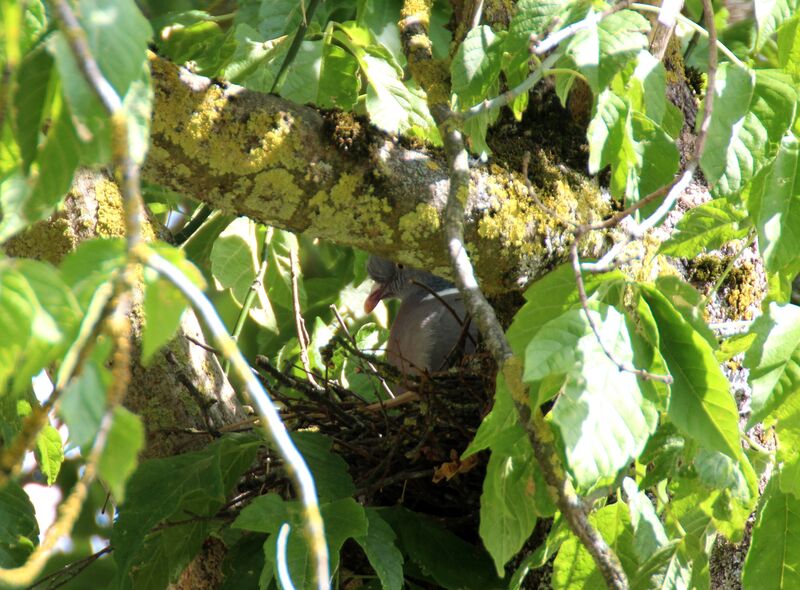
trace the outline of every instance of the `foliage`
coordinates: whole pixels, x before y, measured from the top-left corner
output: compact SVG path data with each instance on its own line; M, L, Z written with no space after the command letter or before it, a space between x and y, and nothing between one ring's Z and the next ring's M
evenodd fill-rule
M645 270L667 257L690 259L756 237L768 291L760 313L746 334L719 341L706 322L716 276L702 295L681 278L619 271L585 275L583 301L571 264L562 264L531 285L506 334L514 351L524 362L523 378L533 406L544 407L566 475L591 509L589 519L619 558L633 588L708 588L710 551L718 535L739 542L751 511L757 512L742 576L743 588L797 588L800 548L800 311L790 300L791 282L800 269L800 126L797 121L800 27L797 1L756 2L754 16L733 24L721 2L714 2L721 40L728 46L716 71L707 142L698 163L713 198L686 213L668 239L646 253ZM128 140L134 162L143 163L148 147L152 95L147 46L177 63L190 63L196 72L303 104L365 115L377 128L436 148L442 141L420 84L410 74L398 27L400 0L327 0L311 14L296 0L193 1L78 0L74 5L90 49L129 121ZM108 430L102 431L113 349L110 334L100 333L80 355L80 369L66 381L56 412L69 431L66 451L80 448L86 458L99 433L109 437L96 468L118 514L106 535L113 548L105 581L112 588L163 588L175 580L209 538L225 543L225 587L279 588L279 536L287 522L286 564L296 587L312 587L313 577L301 506L285 485L231 500L253 471L272 450L257 434L221 435L200 451L139 462L146 431L141 417L117 407ZM428 26L433 55L448 66L451 108L459 112L474 155L490 157L487 137L505 107L480 107L540 71L564 103L586 86L593 97L587 127L587 173L599 177L624 208L671 184L681 165L685 114L666 98L676 75L648 52L649 20L634 7L604 15L605 2L518 0L511 15L458 32L449 2L435 1ZM529 571L552 559L553 583L558 588L598 588L604 581L589 552L559 514L502 376L497 381L493 405L460 460L477 454L485 465L477 535L450 530L439 520L405 506L367 506L332 438L314 431L294 432L294 440L315 475L335 580L351 588L350 574L367 572L363 588L521 588ZM375 401L374 382L337 342L332 306L348 315L354 342L362 349L377 349L386 341L385 318L374 324L359 311L365 291L365 254L217 212L180 247L159 243L152 246L198 286L207 286L232 333L241 313L238 344L252 362L261 354L292 379L306 379L297 314L309 329L308 369ZM105 167L113 156L112 121L84 77L67 38L42 0L0 0L5 27L0 38L0 244L59 210L79 167ZM116 282L126 263L123 239L86 240L57 264L0 256L0 442L8 450L41 404L32 393L31 380L44 372L56 380L87 323L105 307L100 294ZM141 362L152 363L177 330L187 301L171 282L147 268L143 272ZM0 487L0 568L21 566L38 543L34 508L17 480ZM65 449L56 428L47 423L34 439L36 465L47 485L68 489L75 481L64 474ZM674 46L708 83L708 41L685 22L700 21L701 2L687 2ZM152 214L176 230L196 211L196 203L163 187L146 186L145 195ZM750 407L745 425L720 358L735 360L749 371ZM529 44L576 26L546 58L529 52ZM761 423L775 435L776 450L761 449L750 429ZM507 108L518 121L526 114L528 91L513 94ZM75 529L76 553L88 554L94 526ZM550 531L531 541L535 527L554 518ZM307 25L294 54L291 47L301 22ZM773 474L759 500L759 477Z

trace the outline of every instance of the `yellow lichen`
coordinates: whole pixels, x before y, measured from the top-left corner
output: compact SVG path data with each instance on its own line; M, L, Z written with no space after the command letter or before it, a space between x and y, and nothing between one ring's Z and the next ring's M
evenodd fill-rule
M315 209L310 226L311 230L322 237L341 240L343 236L354 235L366 231L366 235L375 241L385 243L392 240L392 228L383 220L393 209L385 198L375 198L372 192L372 187L363 188L363 177L354 174L344 173L329 192L319 190L308 203Z
M275 215L278 219L285 220L290 219L299 206L303 197L304 192L295 182L291 173L281 167L256 174L254 179L253 194L247 197L244 204L250 208L263 210L271 216ZM269 195L268 199L263 195Z
M220 86L211 83L200 91L193 90L187 85L173 81L156 85L156 105L151 129L154 135L161 135L181 149L188 158L204 163L211 171L221 174L240 174L254 173L276 166L296 170L304 168L303 150L297 147L302 140L295 131L295 120L289 112L270 113L256 110L247 114L234 107L231 96ZM175 79L179 72L172 66L155 59L152 63L154 75ZM156 152L150 154L166 166L166 153ZM168 87L172 90L168 96L160 89Z
M441 220L438 210L433 206L427 203L419 203L414 211L402 216L399 221L399 227L401 238L404 244L414 247L419 245L422 241L436 233L441 228Z

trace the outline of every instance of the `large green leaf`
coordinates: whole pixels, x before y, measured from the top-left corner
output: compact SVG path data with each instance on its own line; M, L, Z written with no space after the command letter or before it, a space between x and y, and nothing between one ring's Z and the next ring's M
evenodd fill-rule
M737 128L747 113L754 87L754 75L752 71L729 63L722 63L717 71L713 107L704 150L700 158L700 165L710 186L715 185L725 172L729 157L729 150ZM740 154L744 159L747 154ZM751 140L756 142L758 137Z
M403 586L403 556L395 544L396 536L390 525L383 519L375 508L365 508L368 526L366 535L355 537L356 542L361 546L378 577L384 590L401 590Z
M501 43L502 37L498 38L488 26L483 25L472 29L458 48L450 67L452 91L457 95L461 108L469 108L487 96L490 88L494 86L500 74L502 56L501 51Z
M756 45L756 49L760 49L780 27L784 23L797 13L800 5L797 0L760 0L753 4L756 23L758 33Z
M790 77L777 70L755 70L755 84L749 107L741 124L735 125L730 143L727 149L725 170L712 190L715 195L729 196L738 194L776 151L779 142L794 120L797 100L797 95Z
M22 170L27 173L36 156L41 131L43 116L46 109L46 100L53 70L53 59L43 46L26 55L20 64L16 74L17 81L13 98L15 110L14 131L19 146L22 159Z
M718 249L724 244L731 240L744 238L747 234L749 225L746 214L738 209L729 201L725 199L715 199L690 210L679 221L674 232L667 241L663 242L659 251L664 254L687 258L691 258L705 251Z
M69 345L72 336L77 328L79 317L78 305L57 269L46 263L23 259L0 259L0 354L8 361L0 364L0 391L2 391L8 379L12 378L12 392L21 393L29 390L31 378L62 354Z
M29 225L50 216L61 203L71 184L78 161L78 142L67 107L60 100L58 106L52 111L53 122L44 143L40 148L37 160L39 166L38 173L26 182L13 182L14 176L0 184L0 209L3 215L0 224L0 244Z
M331 452L332 441L321 433L311 432L300 432L293 434L292 439L307 463L314 477L320 501L331 501L352 496L356 490L345 461L340 455Z
M152 36L152 31L149 23L141 13L134 0L80 0L78 14L91 51L97 61L104 76L115 89L119 97L125 96L131 83L141 77L142 66L146 63L147 44Z
M35 516L34 508L26 492L14 481L6 483L0 490L0 567L9 568L22 566L38 543L39 530Z
M643 49L647 47L646 33L650 28L646 19L641 15L632 11L624 10L612 14L599 22L577 32L567 43L566 53L574 62L578 70L583 73L591 89L597 94L608 86L615 74L622 69Z
M48 485L52 485L56 480L62 464L64 460L64 452L61 437L58 431L51 424L46 424L36 437L36 445L34 451L37 463L43 475L45 475Z
M756 334L756 338L745 355L744 365L749 369L748 381L751 387L751 415L748 421L748 428L763 420L786 401L787 397L800 390L800 308L792 304L781 305L773 302L768 305L767 311L754 322L751 332Z
M531 285L524 294L526 302L518 311L507 333L507 337L516 354L523 355L526 347L541 326L566 311L580 304L574 271L570 263L566 263L559 266ZM625 277L617 270L610 273L587 275L584 279L584 285L587 295L591 296L599 289L611 288L620 284Z
M759 239L758 243L767 272L772 273L793 267L800 258L800 175L798 169L800 154L800 143L794 135L788 133L783 139L775 159L754 178L747 203L750 215L755 221Z
M553 588L595 590L605 586L604 579L586 548L573 534L562 545L553 565ZM621 501L602 508L589 516L589 522L594 526L618 557L624 569L629 575L636 571L636 557L634 547L634 538L628 506Z
M69 428L70 443L80 446L85 446L92 442L99 429L105 409L106 397L106 391L111 382L110 372L104 365L105 358L99 358L94 352L91 357L85 362L81 372L70 381L63 394L59 406L59 413Z
M114 558L118 566L117 588L138 588L148 579L154 576L165 582L182 570L181 562L169 562L166 570L163 562L153 557L154 551L163 556L166 551L181 552L185 559L202 545L202 534L209 530L204 527L190 535L184 530L167 527L156 533L150 532L157 524L173 516L183 519L187 513L196 517L213 516L226 500L227 494L241 474L251 465L260 443L257 438L247 435L228 435L213 442L201 451L160 459L149 460L141 464L127 484L125 502L120 508L112 535ZM194 521L194 525L208 524L199 519Z
M486 590L491 590L503 587L502 582L496 576L490 559L480 548L474 547L437 524L428 517L398 506L379 510L379 514L391 525L399 539L400 547L405 555L418 566L425 576L440 587L453 590L464 588L480 588Z
M744 590L759 590L763 589L788 590L800 587L800 499L795 495L784 493L780 490L779 480L780 474L775 474L765 489L742 574L742 582Z
M486 471L481 498L480 523L479 532L485 546L492 557L499 576L503 576L506 563L518 553L533 531L538 515L551 515L554 509L548 495L548 490L540 473L527 440L523 438L518 441L511 453L505 453L495 449L492 453Z
M778 441L775 459L781 466L780 482L782 491L800 498L800 395L796 392L785 400L773 413L775 420L775 431Z
M673 380L671 387L668 411L670 418L683 433L698 440L707 449L720 451L735 459L740 458L741 450L739 441L738 412L727 380L722 373L709 344L681 315L658 290L650 286L642 286L642 295L651 309L658 324L661 354L666 362Z
M611 167L611 190L613 195L634 202L656 190L671 180L679 162L678 152L671 137L655 122L643 115L632 110L627 98L623 98L610 89L604 89L597 98L595 112L587 132L589 143L589 172L596 173L607 166Z
M144 446L144 428L141 418L122 407L117 407L114 411L112 426L109 431L107 442L98 464L98 473L108 487L118 503L123 503L125 496L125 484L136 468L138 454Z
M602 340L602 346L592 330L583 309L572 310L544 325L528 345L526 350L524 380L529 383L543 380L549 376L565 374L566 381L549 416L560 433L568 465L580 488L586 489L612 480L623 467L640 454L657 424L657 411L653 403L642 395L636 376L629 371L621 370L617 364L633 368L633 353L624 315L605 305L598 304L596 309L588 310ZM613 356L616 363L607 357L606 350Z

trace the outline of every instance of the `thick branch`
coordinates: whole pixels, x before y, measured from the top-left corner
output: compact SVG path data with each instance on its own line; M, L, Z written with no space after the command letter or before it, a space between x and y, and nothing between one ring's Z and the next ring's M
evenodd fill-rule
M151 59L156 100L152 128L152 146L144 171L145 177L232 214L243 215L267 224L357 247L449 276L443 217L449 186L446 160L440 152L411 150L349 115L317 111L272 96L220 84L187 72L155 56ZM532 203L520 173L497 166L474 168L470 174L470 194L466 205L465 236L483 285L490 294L511 289L540 276L557 261L568 259L570 231ZM579 224L601 220L609 211L608 199L590 182L564 182L538 188L540 198ZM599 251L602 235L589 247Z

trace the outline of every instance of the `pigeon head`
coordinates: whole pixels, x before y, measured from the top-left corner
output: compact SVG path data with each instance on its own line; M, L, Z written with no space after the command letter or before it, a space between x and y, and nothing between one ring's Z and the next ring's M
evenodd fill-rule
M449 282L426 271L412 269L382 257L371 255L367 263L367 272L376 284L374 288L365 301L364 308L367 313L371 312L382 299L397 298L403 300L416 292L427 293L430 288L436 291L453 286Z

